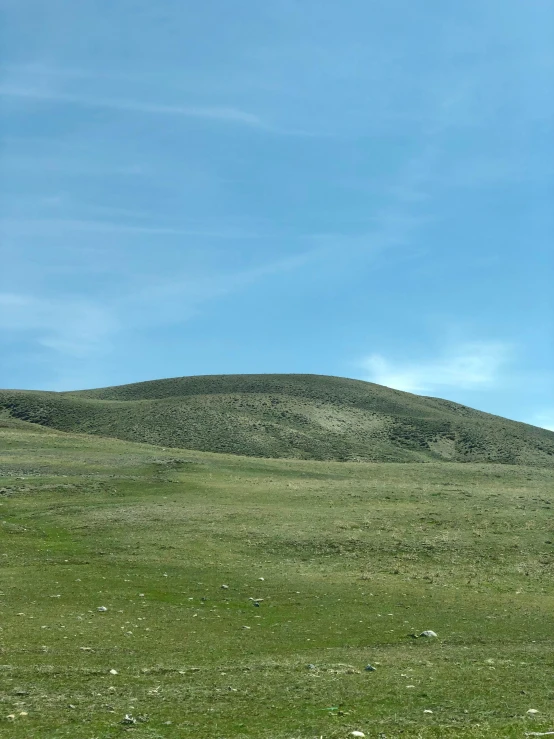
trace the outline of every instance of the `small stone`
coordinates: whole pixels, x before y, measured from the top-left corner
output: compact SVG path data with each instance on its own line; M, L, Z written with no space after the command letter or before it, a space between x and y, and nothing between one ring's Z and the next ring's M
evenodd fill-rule
M72 704L70 704L67 706L71 709L76 709L76 705Z
M135 724L137 723L137 719L136 719L129 714L125 714L125 715L123 719L120 723L126 725L130 725Z
M259 577L258 580L261 581L265 581L265 578L263 577Z
M16 717L15 714L10 714L6 716L7 720L15 720Z
M432 638L436 638L438 636L437 635L434 631L430 630L426 630L422 632L421 632L419 636L422 637Z
M25 717L28 716L28 712L23 712L25 711L21 712L20 711L19 716Z
M226 590L230 588L229 587L227 584L222 584L221 586L221 590L222 589Z
M251 628L250 626L246 626L246 625L242 627L243 629L250 630Z
M529 709L527 712L528 715L535 715L539 713L540 712L536 709Z
M365 670L366 671L371 672L376 671L376 668L370 664L369 664L364 668Z
M425 714L432 714L433 712L433 711L429 709L426 709L422 712Z
M350 736L354 737L363 738L365 737L365 734L363 732L355 730L355 731L350 732Z
M114 668L110 669L109 673L113 675L117 675L118 674L118 670L117 672Z
M308 664L307 667L307 669L311 670L315 670L316 668L317 667L313 664Z
M106 612L108 610L107 607L103 606L101 606L97 608L98 613L99 612Z

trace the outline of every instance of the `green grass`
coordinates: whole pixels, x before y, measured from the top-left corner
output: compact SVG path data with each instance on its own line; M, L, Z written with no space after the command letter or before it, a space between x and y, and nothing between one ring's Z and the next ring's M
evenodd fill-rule
M19 420L0 421L0 735L8 737L62 737L71 739L213 737L217 739L337 739L359 729L371 738L523 737L526 732L554 729L554 594L554 527L552 513L554 470L538 467L469 463L350 463L258 459L176 450L41 429ZM438 632L436 641L408 636L426 629ZM139 723L120 723L130 713ZM531 707L541 712L533 719L526 714ZM249 598L263 598L259 609Z
M554 467L554 433L480 412L444 400L422 397L359 381L311 375L227 375L223 376L187 377L70 393L0 391L0 410L12 417L65 431L92 434L170 447L259 457L349 461L421 462L445 461L462 462L485 462Z

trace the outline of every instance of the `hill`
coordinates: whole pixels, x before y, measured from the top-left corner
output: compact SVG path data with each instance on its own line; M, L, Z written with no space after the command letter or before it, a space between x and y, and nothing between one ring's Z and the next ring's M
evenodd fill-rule
M477 411L445 400L419 396L356 380L313 375L222 375L175 378L76 392L0 391L0 409L11 418L65 431L92 434L168 447L260 457L322 460L408 462L444 461L485 462L554 467L554 433L549 431Z

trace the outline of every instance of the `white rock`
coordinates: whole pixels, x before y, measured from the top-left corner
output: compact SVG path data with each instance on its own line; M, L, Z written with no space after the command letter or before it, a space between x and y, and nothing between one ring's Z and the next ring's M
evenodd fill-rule
M265 579L266 578L262 577L257 578L260 580L258 581L265 581Z
M97 608L98 613L99 612L106 612L108 610L107 607L103 606L101 606Z
M117 675L118 673L115 669L111 668L109 672L113 675Z
M355 737L363 738L365 735L363 732L355 730L350 733L350 736Z
M436 638L438 636L437 635L434 631L430 630L426 630L422 632L421 631L420 637Z
M229 586L226 584L222 584L221 587L221 589L229 589Z
M432 714L433 712L433 711L429 709L426 709L422 712L425 714Z
M529 709L527 712L528 715L535 715L539 713L540 712L536 709Z

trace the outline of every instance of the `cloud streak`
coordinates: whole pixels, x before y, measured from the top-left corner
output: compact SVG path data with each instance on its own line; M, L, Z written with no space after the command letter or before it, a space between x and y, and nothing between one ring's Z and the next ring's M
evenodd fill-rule
M122 297L116 307L124 328L140 327L140 329L161 325L165 326L182 323L197 315L202 306L210 302L219 300L244 290L268 278L288 273L301 268L319 257L319 250L309 250L287 258L280 259L246 269L229 272L212 273L203 275L177 275L154 284L149 284Z
M79 298L52 299L35 297L23 294L0 293L0 331L10 332L20 337L24 334L31 337L32 343L61 354L79 358L84 358L104 350L106 339L117 330L117 323L111 311L98 303Z
M237 292L274 275L285 273L303 266L315 255L312 251L247 269L226 273L175 277L131 291L128 285L124 293L101 302L69 296L61 296L56 298L36 297L27 294L0 292L0 332L25 338L32 345L41 347L62 358L88 359L104 355L110 348L115 337L126 331L143 330L157 326L185 323L197 314L202 305Z
M258 116L234 107L218 106L207 106L169 105L139 101L108 98L98 98L30 88L11 86L0 86L0 97L16 98L37 101L79 105L87 107L109 109L119 111L203 119L240 124L256 128L264 128L265 124Z
M368 373L365 379L389 387L408 392L417 393L435 392L445 389L453 389L476 390L489 388L498 382L501 372L510 358L510 348L507 344L499 342L475 342L461 345L437 357L418 361L392 361L377 353L371 355L364 359L362 363Z
M57 219L53 218L39 219L6 219L2 220L3 227L15 233L22 234L42 234L48 231L63 232L73 231L95 233L113 233L159 235L216 239L247 239L270 238L270 236L231 228L216 229L188 228L177 228L152 225L137 225L107 221L98 221L64 218Z

